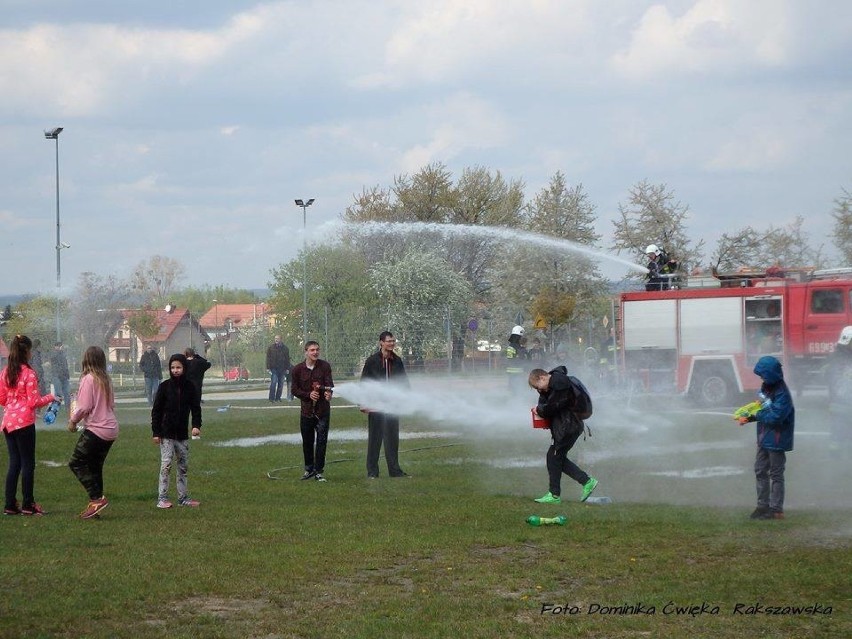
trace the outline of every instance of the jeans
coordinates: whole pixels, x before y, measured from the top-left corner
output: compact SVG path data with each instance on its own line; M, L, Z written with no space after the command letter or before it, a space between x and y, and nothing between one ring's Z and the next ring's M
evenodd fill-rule
M378 477L379 473L378 462L380 452L383 444L385 449L385 457L389 475L395 477L405 475L398 463L399 437L399 419L394 415L376 412L369 412L368 417L367 473L371 477Z
M323 472L324 468L329 428L330 415L319 417L301 415L300 420L300 427L302 439L305 470L319 473Z
M154 398L155 394L160 382L159 378L153 377L145 376L145 387L146 397L149 405L153 405Z
M158 500L167 500L169 491L171 470L175 456L177 459L177 466L176 473L178 501L182 502L189 498L188 493L188 482L187 478L189 453L189 444L188 440L161 438L160 442L161 464L158 488Z
M5 506L11 508L15 506L17 490L18 477L21 476L22 496L22 505L25 507L34 504L34 475L35 461L36 429L34 424L5 434L9 457L9 464L5 484Z
M759 508L767 508L774 512L783 512L785 492L785 483L784 476L786 461L786 455L784 451L769 450L762 448L758 448L754 467L756 476L757 504Z
M282 393L286 388L287 394L287 399L291 401L292 397L288 383L289 381L289 372L281 371L271 370L271 380L269 390L269 401L281 401Z
M70 407L71 396L70 387L70 380L66 378L65 379L53 377L54 395L62 396L63 402L63 406Z
M552 495L557 496L561 495L561 476L563 472L583 486L589 479L589 475L567 458L567 454L583 431L581 430L560 443L551 445L547 452L546 463L549 479L549 490Z
M90 500L96 500L104 496L103 483L103 468L105 461L113 442L102 439L85 429L80 435L68 465L88 494Z

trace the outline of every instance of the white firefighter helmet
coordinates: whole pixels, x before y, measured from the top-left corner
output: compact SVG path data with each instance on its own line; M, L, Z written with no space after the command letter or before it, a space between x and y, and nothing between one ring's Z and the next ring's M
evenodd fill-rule
M522 336L525 334L525 330L522 326L518 325L517 325L513 327L511 331L511 335L515 335Z
M648 245L645 251L646 254L653 254L656 256L660 255L661 251L658 246L654 244L649 244L651 245Z
M842 329L837 344L845 346L849 345L852 340L852 326L847 326Z

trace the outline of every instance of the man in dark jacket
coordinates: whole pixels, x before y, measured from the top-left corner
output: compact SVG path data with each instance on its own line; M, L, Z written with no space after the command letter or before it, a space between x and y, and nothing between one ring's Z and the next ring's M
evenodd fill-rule
M292 371L291 386L293 395L301 401L300 426L303 447L304 471L301 480L307 480L313 478L321 482L327 481L323 474L329 430L332 391L333 383L331 365L324 360L319 359L320 347L317 341L308 341L305 346L305 360L295 365Z
M783 378L782 366L779 360L772 356L762 356L756 364L753 372L763 380L760 393L762 406L754 415L739 418L741 424L751 421L757 421L757 450L754 468L756 477L757 497L757 507L751 515L751 519L784 519L785 479L786 452L793 450L795 411L791 394Z
M193 348L186 348L184 354L187 360L187 367L186 376L196 389L199 402L203 404L202 393L203 382L205 373L211 366L211 363L203 357L197 354Z
M288 382L291 368L291 361L288 347L281 340L281 335L275 335L273 344L269 346L266 356L266 368L270 372L271 378L269 390L269 402L281 401L282 391L286 386L286 396L288 401L292 400L292 391Z
M139 363L139 367L143 374L145 382L146 395L149 405L153 405L154 396L162 378L162 370L160 358L153 346L149 344L140 359Z
M529 385L539 392L539 399L535 411L537 415L550 421L552 441L547 453L546 462L549 478L549 492L534 501L539 503L556 504L561 502L561 474L564 473L583 486L581 501L586 501L599 482L567 458L567 454L584 430L584 423L576 413L578 408L577 395L574 383L570 380L565 366L560 366L548 372L542 369L533 369L529 375Z
M388 472L391 477L404 477L408 475L400 468L398 460L399 440L399 419L396 415L363 409L368 415L367 475L372 479L379 477L378 459L383 443ZM369 380L399 384L407 388L409 384L403 361L394 351L396 340L391 332L385 331L379 335L379 350L366 359L361 376L362 381Z

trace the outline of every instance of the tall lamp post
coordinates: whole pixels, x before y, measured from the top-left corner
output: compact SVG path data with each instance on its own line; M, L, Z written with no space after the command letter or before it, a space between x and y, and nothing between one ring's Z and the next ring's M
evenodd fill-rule
M62 248L70 248L70 246L61 242L60 227L59 161L59 134L63 131L63 127L57 127L43 132L46 139L55 141L56 193L56 281L57 291L56 314L56 341L61 342L60 321L60 300L59 298L61 286L61 261L60 256Z
M304 202L302 199L296 199L295 204L303 209L303 214L303 288L303 347L307 340L307 332L306 328L307 316L307 277L306 254L306 211L307 207L313 204L315 200L313 197Z

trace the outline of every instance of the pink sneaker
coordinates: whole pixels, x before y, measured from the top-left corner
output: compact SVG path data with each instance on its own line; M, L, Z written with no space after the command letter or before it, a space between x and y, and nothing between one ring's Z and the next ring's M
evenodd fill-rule
M180 506L189 507L200 507L200 502L196 500L185 498L187 499L180 500L179 503Z
M21 514L31 516L35 515L40 516L46 514L42 507L36 503L32 504L21 509Z
M169 500L165 499L161 499L163 500L158 500L157 504L157 508L162 509L167 509L172 508L173 504Z

